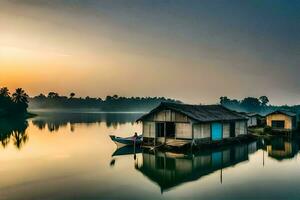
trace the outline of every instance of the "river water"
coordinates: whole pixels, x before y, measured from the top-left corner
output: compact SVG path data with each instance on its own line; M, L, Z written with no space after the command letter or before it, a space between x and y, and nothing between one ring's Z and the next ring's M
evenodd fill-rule
M300 199L300 176L299 143L299 137L262 139L250 143L231 146L220 149L182 153L150 151L128 148L117 149L115 144L110 139L108 135L129 136L136 132L141 133L142 129L141 125L134 122L142 114L136 113L39 113L38 117L26 121L22 120L0 120L0 200L15 200L57 199L61 200L72 199L201 199Z

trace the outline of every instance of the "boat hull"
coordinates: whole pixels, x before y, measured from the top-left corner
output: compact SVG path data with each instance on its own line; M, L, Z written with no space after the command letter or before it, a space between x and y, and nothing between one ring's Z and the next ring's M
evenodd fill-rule
M111 140L116 144L118 148L120 148L126 146L141 145L142 141L141 138L139 138L135 139L131 137L127 138L123 138L114 136L115 135L110 135Z

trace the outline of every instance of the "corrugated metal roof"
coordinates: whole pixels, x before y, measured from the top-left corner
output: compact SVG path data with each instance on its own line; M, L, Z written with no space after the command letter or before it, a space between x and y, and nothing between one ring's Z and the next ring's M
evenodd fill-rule
M247 117L234 111L228 109L223 106L219 105L190 105L186 104L170 103L161 103L158 107L154 109L147 114L141 117L138 121L141 121L150 115L161 110L163 110L168 109L173 110L188 116L189 117L197 121L201 122L220 121L241 120L247 120Z

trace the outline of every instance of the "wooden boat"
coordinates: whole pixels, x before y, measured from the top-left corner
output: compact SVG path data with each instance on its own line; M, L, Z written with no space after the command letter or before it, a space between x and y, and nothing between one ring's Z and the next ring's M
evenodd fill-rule
M111 140L116 144L118 148L120 148L126 146L141 145L142 141L142 136L137 136L136 138L132 137L128 137L124 138L122 137L118 137L114 135L110 135Z

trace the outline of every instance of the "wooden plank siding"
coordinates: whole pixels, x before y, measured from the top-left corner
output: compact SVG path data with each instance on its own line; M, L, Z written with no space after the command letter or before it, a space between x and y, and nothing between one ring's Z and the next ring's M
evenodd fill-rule
M193 128L194 128L194 139L199 139L210 138L211 136L211 128L210 123L207 123L203 124L195 124Z
M144 122L143 125L143 137L154 138L155 138L155 122Z
M239 121L235 122L235 134L236 136L243 135L247 134L247 125L245 121Z
M193 131L192 133L192 124L190 123L175 123L175 137L181 139L192 139L193 136L192 135Z
M282 114L274 114L270 115L266 117L267 125L268 126L272 127L272 121L283 121L285 122L284 127L284 129L291 130L293 129L292 121L292 117Z
M148 138L157 138L156 142L165 143L166 141L164 137L156 137L156 123L175 122L175 135L174 139L189 139L191 140L212 139L212 122L207 122L203 123L194 121L187 116L172 110L161 110L147 117L143 122L143 137ZM235 124L235 136L247 134L247 120L240 120L238 121L233 121ZM223 121L225 122L220 121L221 127L222 136L221 139L225 139L230 137L230 123L227 121ZM171 139L173 138L168 138Z
M190 122L189 118L187 116L177 112L169 110L163 110L161 111L156 113L148 117L149 118L145 121L165 122L173 122L188 123Z
M230 136L230 124L228 123L223 123L223 138L229 138Z

